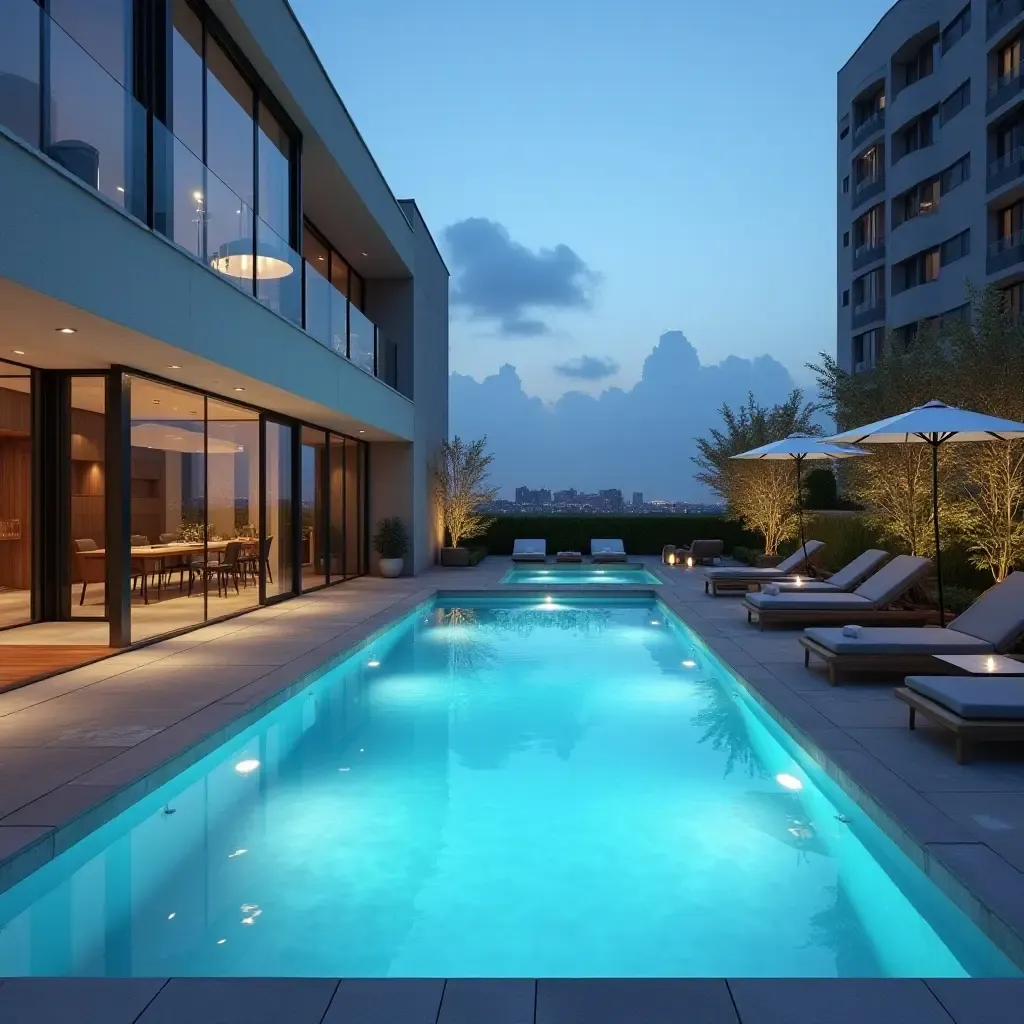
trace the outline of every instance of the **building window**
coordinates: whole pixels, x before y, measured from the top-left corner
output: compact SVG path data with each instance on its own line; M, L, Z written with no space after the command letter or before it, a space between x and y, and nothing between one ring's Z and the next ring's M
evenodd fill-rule
M945 28L942 33L942 53L945 54L950 49L971 29L971 6L969 2Z
M853 365L854 372L861 372L874 368L881 352L883 333L883 329L876 328L853 337Z
M849 174L843 178L842 185L842 190L843 194L848 194L850 187L850 179Z
M1003 290L1007 305L1010 311L1019 316L1024 312L1024 282L1018 282Z
M850 294L848 289L843 291L842 296L842 306L846 308L849 304L849 300Z
M849 134L849 125L845 124L842 128L839 135L840 140L847 138Z
M935 60L935 50L939 39L935 38L928 41L921 46L908 58L901 62L896 62L894 69L894 79L901 83L902 89L932 74L934 70Z
M995 213L995 238L994 247L997 252L1015 245L1019 244L1020 233L1024 224L1024 201L1019 201Z
M940 178L940 193L944 195L956 188L970 177L970 154L967 154L941 173Z
M1020 73L1021 39L1018 37L999 48L996 54L995 69L996 79L992 87L994 92L1014 78L1018 77Z
M884 242L884 204L878 204L869 210L854 222L854 244L856 253L879 246Z
M881 147L877 144L870 147L855 160L854 167L855 186L858 190L881 180L883 159Z
M3 10L3 30L0 34L0 64L6 84L0 90L0 124L37 149L40 145L40 119L42 82L40 68L40 37L43 15L41 9L31 0L23 0L19 3L5 3Z
M939 125L939 106L934 106L914 119L900 130L897 136L897 147L894 147L893 158L893 163L912 152L931 146L936 141Z
M850 238L850 233L851 232L847 231L843 233L843 246L844 248L849 246Z
M871 95L854 103L854 122L855 130L859 129L868 122L884 111L886 99L884 85Z
M32 462L32 382L29 369L0 361L0 496L0 627L30 622L31 617L33 513Z
M292 494L292 426L267 419L265 426L265 472L266 476L264 516L265 525L261 556L264 562L266 575L265 592L268 597L289 594L293 591L294 555L292 543L294 516Z
M970 79L963 83L948 97L941 103L941 121L943 125L952 120L970 101Z
M969 229L942 243L941 250L941 264L944 266L968 255L970 251L970 233Z
M884 302L885 287L884 270L880 267L856 279L853 283L853 301L855 313L879 306Z
M934 281L938 278L942 263L941 256L941 245L916 254L894 265L892 269L892 290L894 294Z

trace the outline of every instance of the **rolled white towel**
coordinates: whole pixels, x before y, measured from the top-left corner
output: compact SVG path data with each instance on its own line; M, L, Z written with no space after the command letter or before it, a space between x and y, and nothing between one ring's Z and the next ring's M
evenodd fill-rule
M850 638L859 638L861 634L861 626L857 625L845 625L842 630L842 636Z
M778 596L781 592L779 585L774 583L764 585L762 589L764 593L770 596Z

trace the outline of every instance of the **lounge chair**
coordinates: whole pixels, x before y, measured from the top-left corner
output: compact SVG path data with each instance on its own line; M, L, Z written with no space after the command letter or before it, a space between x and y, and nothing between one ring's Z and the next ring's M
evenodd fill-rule
M881 567L890 557L888 552L878 549L869 549L825 579L805 578L778 581L777 585L782 593L838 593L851 591Z
M767 582L775 582L781 580L805 569L814 557L825 546L821 541L810 540L773 568L757 568L746 566L719 567L708 570L705 574L705 592L715 596L721 592L747 592L751 586Z
M840 671L857 671L881 674L934 674L943 670L943 664L934 655L1006 653L1024 632L1024 572L1015 572L980 596L971 606L944 629L863 628L857 637L845 637L841 628L808 628L799 640L805 651L805 666L813 653L825 662L830 683L835 685Z
M916 712L921 713L937 725L951 731L955 738L956 763L965 764L970 758L968 743L987 741L1024 741L1024 675L989 677L941 676L909 676L905 685L894 690L895 696L909 706L909 729L916 729Z
M748 621L756 621L762 630L766 625L796 625L803 626L827 623L901 622L922 625L936 617L931 609L894 610L890 607L906 594L932 567L931 559L900 554L862 583L851 593L801 593L792 591L778 594L748 593L744 598Z
M546 541L542 539L515 539L511 558L515 562L546 562Z
M674 550L678 560L685 562L687 558L692 558L694 565L712 564L724 554L724 542L719 539L694 539L688 547L678 547Z
M593 562L624 562L628 559L621 539L592 539L590 547Z

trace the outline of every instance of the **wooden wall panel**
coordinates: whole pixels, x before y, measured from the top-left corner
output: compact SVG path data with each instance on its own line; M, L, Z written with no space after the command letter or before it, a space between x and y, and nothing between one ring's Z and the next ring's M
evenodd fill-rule
M0 436L0 519L20 519L21 534L18 540L0 540L0 588L29 589L31 585L31 525L31 443L28 437Z

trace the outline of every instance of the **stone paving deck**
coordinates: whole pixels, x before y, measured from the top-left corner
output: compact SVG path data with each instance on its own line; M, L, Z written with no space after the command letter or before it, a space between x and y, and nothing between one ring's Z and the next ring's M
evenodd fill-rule
M434 569L414 579L360 579L89 665L0 696L0 890L7 888L306 685L316 674L436 592L513 591L497 585L510 563L495 557L470 570ZM741 1021L751 1024L850 1021L981 1024L1024 1019L1024 981L528 981L431 981L393 982L260 979L10 980L0 983L0 1022L37 1021L208 1021L444 1022L582 1022ZM892 681L831 687L820 670L804 668L796 631L760 631L746 623L741 597L705 597L700 569L660 570L666 585L650 589L699 634L901 845L1018 963L1024 964L1024 754L1019 746L984 754L972 765L955 765L947 736L923 723L914 734L907 730L904 710L891 695ZM552 587L551 592L580 592L580 587ZM627 587L587 588L623 592Z

